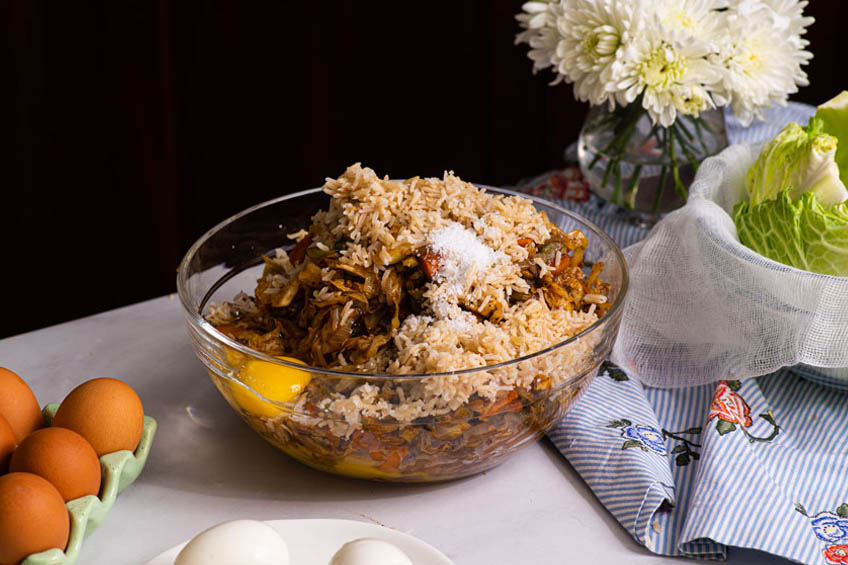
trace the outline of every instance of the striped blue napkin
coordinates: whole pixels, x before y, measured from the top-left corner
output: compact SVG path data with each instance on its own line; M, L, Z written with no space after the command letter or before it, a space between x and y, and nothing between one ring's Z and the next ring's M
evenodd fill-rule
M709 559L726 559L728 545L756 549L804 563L817 564L848 564L848 394L814 384L786 369L760 378L669 390L644 387L635 376L607 362L579 401L549 437L608 509L636 540L655 553ZM623 247L644 238L648 230L628 222L617 210L589 193L576 167L522 183L520 190L554 200L595 222ZM789 121L805 123L814 108L791 102L788 107L771 109L766 120L744 129L732 115L725 115L730 143L763 141L772 137Z

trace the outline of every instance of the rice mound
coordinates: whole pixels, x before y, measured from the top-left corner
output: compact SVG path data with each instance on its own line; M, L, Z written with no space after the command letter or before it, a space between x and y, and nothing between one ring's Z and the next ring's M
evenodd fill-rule
M586 312L549 307L539 291L521 302L509 301L514 292L527 293L531 289L521 275L520 263L528 259L528 250L517 241L525 237L541 243L551 237L548 219L526 198L488 193L446 171L442 179L417 177L400 182L378 177L373 170L354 163L337 179L328 178L322 190L331 196L329 208L315 213L310 231L314 242L348 241L340 251L339 262L372 270L379 276L385 276L385 269L400 254L432 244L441 229L445 240L457 240L456 235L473 234L476 242L456 252L465 265L448 280L435 279L427 285L425 312L405 317L390 335L394 347L355 367L356 372L394 375L440 373L489 366L538 352L578 334L599 319L593 305ZM365 417L409 422L422 417L443 415L460 407L474 395L493 401L500 392L521 387L529 389L540 376L551 380L553 387L594 367L593 352L599 340L591 334L564 347L519 363L462 374L409 379L370 379L346 394L332 393L318 400L302 394L295 407L297 421L313 420L300 411L307 402L316 402L319 408L340 418L345 423L330 424L336 434L346 435ZM281 288L298 270L284 250L278 250L275 260L284 272L268 292ZM458 304L478 310L493 306L503 310L500 323L481 320ZM229 316L225 306L218 304L209 316L213 323L226 321ZM312 298L326 300L337 293L324 287ZM290 235L295 241L305 238L306 230ZM333 368L346 368L342 355ZM327 425L324 419L311 424Z

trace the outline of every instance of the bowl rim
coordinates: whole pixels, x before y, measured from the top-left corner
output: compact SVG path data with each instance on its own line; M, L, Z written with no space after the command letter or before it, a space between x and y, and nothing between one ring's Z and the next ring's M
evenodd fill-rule
M190 263L201 246L223 228L241 218L257 210L280 202L323 192L323 187L316 187L281 196L256 204L241 211L216 224L193 243L180 262L177 272L177 290L184 312L188 317L188 321L217 341L245 355L270 363L301 371L336 377L383 380L413 380L427 378L463 375L499 369L511 365L516 365L544 355L578 341L622 314L629 286L629 270L624 254L616 242L601 228L586 218L551 201L512 190L471 182L476 188L502 195L520 197L553 209L594 230L611 249L621 269L622 280L614 303L606 313L582 331L567 339L523 356L489 365L436 373L367 373L344 371L294 363L261 352L239 343L219 331L191 306L187 288L187 272Z

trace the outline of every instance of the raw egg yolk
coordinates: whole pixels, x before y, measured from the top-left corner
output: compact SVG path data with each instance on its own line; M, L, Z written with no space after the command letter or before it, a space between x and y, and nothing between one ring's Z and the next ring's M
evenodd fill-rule
M272 418L278 416L282 412L281 408L269 401L283 403L292 401L302 392L311 380L311 376L309 372L258 360L248 360L238 374L238 379L251 389L262 395L263 399L238 384L231 384L231 391L234 400L244 411L252 415ZM297 359L286 357L278 357L279 359L306 366L303 362Z

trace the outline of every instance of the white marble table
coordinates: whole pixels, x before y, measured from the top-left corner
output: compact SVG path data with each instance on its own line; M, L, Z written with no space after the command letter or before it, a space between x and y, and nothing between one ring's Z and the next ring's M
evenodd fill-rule
M146 468L137 481L121 494L103 524L85 542L78 564L141 564L213 524L239 518L269 519L332 518L372 521L414 535L439 548L459 565L606 563L692 563L685 559L659 557L640 547L603 507L563 457L547 441L531 447L498 468L472 478L430 486L396 486L344 479L313 471L286 457L254 434L223 401L192 352L183 323L178 299L172 295L0 341L0 365L15 370L28 381L42 405L62 398L79 383L95 376L115 376L129 383L141 396L147 413L158 420L159 428ZM735 550L730 562L739 564L790 563L758 552Z

